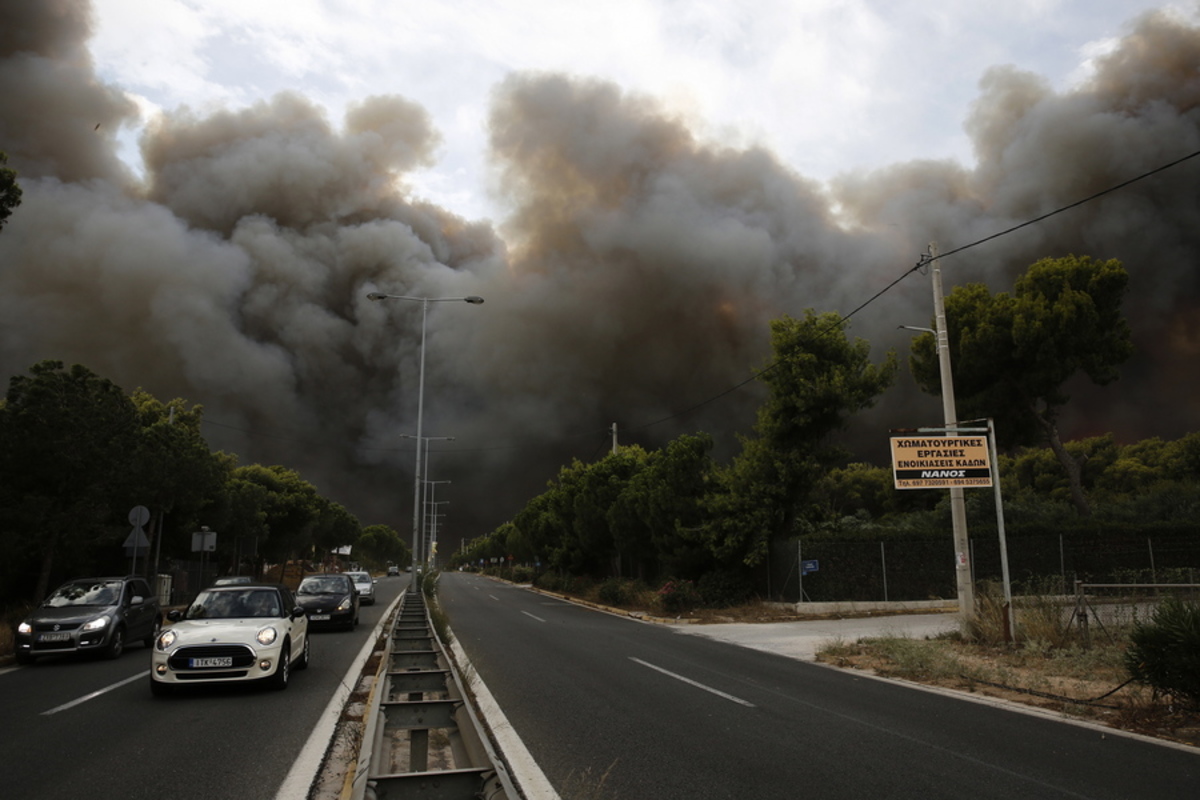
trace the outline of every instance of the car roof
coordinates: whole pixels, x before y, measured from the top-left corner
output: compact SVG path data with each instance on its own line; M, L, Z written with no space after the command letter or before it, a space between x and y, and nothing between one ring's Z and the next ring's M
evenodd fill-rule
M269 589L276 590L289 588L281 584L257 582L259 583L241 583L216 585L207 587L205 591L227 592L232 591L244 591L254 589Z

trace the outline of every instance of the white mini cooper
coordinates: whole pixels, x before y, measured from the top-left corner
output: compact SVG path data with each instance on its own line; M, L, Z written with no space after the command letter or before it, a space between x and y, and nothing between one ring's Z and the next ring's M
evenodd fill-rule
M150 686L154 695L163 695L181 686L250 681L262 681L273 688L286 690L292 669L303 669L308 665L310 649L307 617L286 586L265 584L239 584L211 587L201 592L185 612L171 611L166 618L172 623L157 636L153 647Z

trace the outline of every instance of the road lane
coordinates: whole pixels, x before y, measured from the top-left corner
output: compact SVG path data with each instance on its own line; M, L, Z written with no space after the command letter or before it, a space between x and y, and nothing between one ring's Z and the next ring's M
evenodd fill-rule
M313 633L311 668L294 674L291 687L281 693L249 687L209 687L168 698L152 698L148 687L149 651L136 645L114 661L57 657L0 673L0 748L8 765L0 793L6 800L64 800L82 797L121 800L199 800L228 797L273 798L330 700L344 682L348 668L388 606L406 584L401 579L379 579L377 605L363 607L356 632Z
M438 592L456 637L518 734L562 797L571 797L602 782L601 798L919 797L924 798L1070 798L1193 797L1200 782L1200 755L858 676L614 616L471 575L446 574ZM750 706L728 701L711 690L746 701Z

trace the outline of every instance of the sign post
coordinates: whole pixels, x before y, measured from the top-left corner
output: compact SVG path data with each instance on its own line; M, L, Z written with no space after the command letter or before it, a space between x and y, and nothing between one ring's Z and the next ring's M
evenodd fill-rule
M130 574L136 574L136 562L139 549L146 549L148 553L149 542L142 527L150 520L150 512L145 506L139 505L131 509L128 516L129 523L134 526L129 535L123 543L126 552L132 556Z
M917 434L945 434L936 436L897 436L891 438L894 482L897 489L994 487L1006 612L1007 640L1015 633L1000 480L992 477L992 463L999 464L993 419L973 421L973 423L986 422L986 427L917 428Z

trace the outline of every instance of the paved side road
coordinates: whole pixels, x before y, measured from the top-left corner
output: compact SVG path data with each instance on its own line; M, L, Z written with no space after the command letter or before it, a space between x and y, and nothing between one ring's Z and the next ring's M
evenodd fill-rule
M817 650L826 643L840 640L853 643L863 637L896 636L922 639L957 630L959 622L957 614L911 614L862 618L830 619L768 623L732 623L672 626L679 632L708 638L809 661L815 660Z

